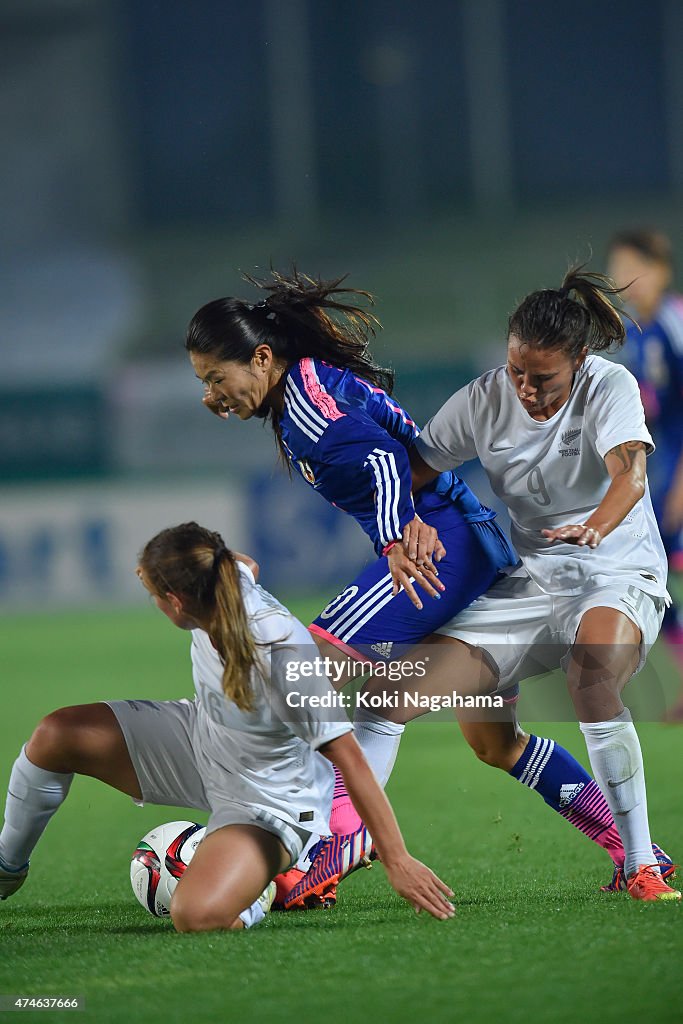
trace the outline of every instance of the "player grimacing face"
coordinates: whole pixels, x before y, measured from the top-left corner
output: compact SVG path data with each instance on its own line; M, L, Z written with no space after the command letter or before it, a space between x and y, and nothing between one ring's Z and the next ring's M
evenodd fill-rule
M268 345L262 345L256 349L250 362L245 364L233 360L221 361L215 356L191 351L190 358L196 375L205 386L207 399L219 408L223 417L233 413L243 421L254 416L265 418L272 404L271 392L281 380L285 368L276 362Z
M511 334L508 340L508 374L515 388L518 399L531 417L538 420L546 420L559 411L569 398L575 373L582 364L587 353L585 347L578 359L572 359L562 348L542 349L529 345Z

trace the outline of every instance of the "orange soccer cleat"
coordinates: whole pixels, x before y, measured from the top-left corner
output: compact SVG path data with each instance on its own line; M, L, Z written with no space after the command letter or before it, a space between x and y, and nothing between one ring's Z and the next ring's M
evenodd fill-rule
M274 880L276 884L276 893L272 909L276 911L285 911L285 903L289 901L289 897L291 892L305 876L305 872L297 868L292 868L288 871L277 875ZM328 885L320 895L312 895L303 906L307 909L328 909L336 904L336 885Z
M650 901L658 900L667 901L681 901L681 892L668 886L661 877L657 864L649 865L640 865L637 871L628 877L626 885L629 895L634 899Z

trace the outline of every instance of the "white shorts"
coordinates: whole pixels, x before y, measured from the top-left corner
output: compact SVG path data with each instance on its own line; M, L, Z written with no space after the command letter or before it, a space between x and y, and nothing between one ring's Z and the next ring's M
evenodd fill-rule
M142 800L135 803L185 807L210 812L206 835L224 826L232 824L252 824L276 835L290 854L292 865L296 862L313 833L259 807L214 795L215 785L209 798L197 766L197 760L192 743L193 727L197 712L195 701L185 699L168 701L136 700L105 701L114 713L121 728L140 786ZM230 786L230 773L226 771L226 794ZM214 766L214 777L218 766Z
M637 587L637 581L620 581L615 586L590 588L578 595L553 595L542 591L530 576L505 576L466 609L439 629L438 633L456 638L472 646L483 648L498 669L499 679L498 691L507 690L522 680L566 665L567 657L576 637L582 617L589 610L596 607L610 607L622 612L632 620L641 632L640 659L636 672L642 668L649 652L659 633L665 609L665 600L646 593Z

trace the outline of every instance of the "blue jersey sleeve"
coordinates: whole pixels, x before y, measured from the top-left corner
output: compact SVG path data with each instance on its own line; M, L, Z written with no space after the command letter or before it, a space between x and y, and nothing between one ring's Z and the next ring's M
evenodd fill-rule
M285 412L282 423L283 443L304 477L328 501L352 515L371 538L378 555L388 543L401 538L403 529L416 515L411 492L412 480L406 443L393 435L369 413L368 408L347 399L330 378L332 370L305 358L288 373L285 394Z
M362 488L361 479L374 493L375 519L358 520L370 537L378 555L392 541L401 539L404 527L415 518L415 510L411 493L412 481L409 459L406 448L385 432L367 415L356 409L349 408L345 415L345 423L339 420L330 425L320 443L320 452L328 463L352 472Z

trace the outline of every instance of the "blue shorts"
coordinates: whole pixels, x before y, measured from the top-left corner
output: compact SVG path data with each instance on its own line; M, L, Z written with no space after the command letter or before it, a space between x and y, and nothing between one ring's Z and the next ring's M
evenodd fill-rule
M311 631L345 651L350 657L380 661L393 660L440 627L489 589L504 568L517 562L517 557L509 541L494 520L470 523L453 505L422 518L436 528L448 554L438 564L439 577L446 589L437 601L415 586L424 606L419 611L403 591L392 597L393 584L386 557L382 557L365 568L358 577L331 601L310 626Z

